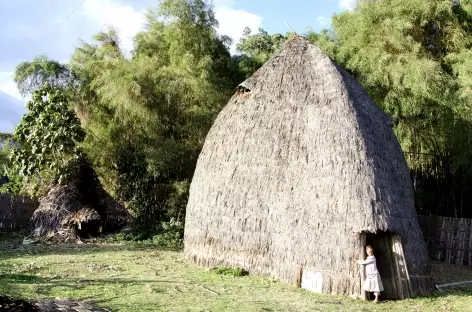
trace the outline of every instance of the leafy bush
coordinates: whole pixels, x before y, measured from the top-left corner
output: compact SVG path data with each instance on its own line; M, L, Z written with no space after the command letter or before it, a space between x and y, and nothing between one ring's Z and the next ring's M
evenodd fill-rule
M169 222L165 222L161 223L162 232L154 236L153 236L152 240L156 245L164 247L173 248L180 248L183 243L183 233L184 227L182 222L172 218Z
M213 271L220 275L228 275L236 277L244 276L249 275L249 272L243 269L239 268L233 268L223 267L221 268L217 268L213 269Z
M12 164L24 178L27 185L26 190L32 197L41 196L44 190L53 179L58 178L60 183L67 173L67 165L70 160L82 154L77 144L84 140L85 134L75 113L69 106L66 96L61 91L46 85L33 93L32 100L27 103L28 113L24 115L22 121L15 129L13 138L19 144L11 149L10 158Z
M4 176L8 178L8 182L4 184L0 185L0 193L6 194L19 195L22 193L23 184L23 180L22 177L17 170L16 170L12 167L8 167L5 165L3 165L3 168L0 168L0 176Z
M134 232L125 233L121 232L111 236L106 239L109 243L129 243L140 246L156 246L174 249L181 249L183 242L183 222L172 219L168 222L162 222L159 226L160 230L156 235L145 229L141 231L134 229Z
M23 180L21 175L18 171L13 165L9 158L9 156L11 149L11 137L4 134L0 132L0 140L3 144L0 149L0 193L16 195L20 195L22 191L23 184Z

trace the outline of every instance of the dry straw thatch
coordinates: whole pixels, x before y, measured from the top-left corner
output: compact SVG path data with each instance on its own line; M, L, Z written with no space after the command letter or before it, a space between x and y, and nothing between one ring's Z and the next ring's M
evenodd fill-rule
M111 197L102 187L94 170L85 159L81 158L70 165L71 170L66 181L62 183L54 182L45 196L41 198L39 208L34 212L31 222L31 236L62 241L68 241L83 238L96 237L103 233L109 233L121 229L129 222L129 212Z
M272 275L288 282L300 283L300 270L321 272L323 276L322 292L326 293L351 295L360 293L360 267L356 261L360 256L364 235L386 231L396 235L400 240L408 270L400 275L408 279L409 292L404 297L427 293L432 285L428 276L426 249L416 217L411 183L405 159L392 129L392 121L370 98L358 82L319 49L299 35L287 42L283 48L243 84L218 116L207 137L196 168L190 190L184 239L186 256L199 264L207 266L225 265L243 267L252 273Z

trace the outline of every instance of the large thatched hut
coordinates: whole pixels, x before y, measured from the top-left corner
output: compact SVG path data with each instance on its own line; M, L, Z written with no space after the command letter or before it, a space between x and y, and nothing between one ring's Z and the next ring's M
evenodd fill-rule
M411 181L404 156L392 129L392 121L369 97L358 82L319 49L300 36L296 36L250 78L239 86L238 90L217 118L207 137L196 168L190 190L184 239L186 256L199 264L209 266L238 266L257 274L267 274L323 293L365 296L361 290L361 269L356 260L365 257L364 248L366 244L373 244L385 288L384 298L403 298L429 293L433 284L428 276L427 253L415 212Z

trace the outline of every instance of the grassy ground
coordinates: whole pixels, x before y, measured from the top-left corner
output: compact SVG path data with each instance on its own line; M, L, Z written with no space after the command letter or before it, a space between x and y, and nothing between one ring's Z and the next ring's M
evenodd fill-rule
M378 305L343 297L316 295L295 287L264 278L249 276L236 277L227 275L220 275L212 271L200 268L183 260L181 252L170 251L126 245L77 245L43 246L36 245L22 246L20 236L0 234L0 293L20 298L30 299L59 297L93 301L96 305L110 308L114 311L286 311L471 311L472 303L472 285L439 292L432 297L383 303ZM439 282L449 282L460 277L472 279L472 271L467 268L448 270L447 266L435 263L433 268L441 274Z

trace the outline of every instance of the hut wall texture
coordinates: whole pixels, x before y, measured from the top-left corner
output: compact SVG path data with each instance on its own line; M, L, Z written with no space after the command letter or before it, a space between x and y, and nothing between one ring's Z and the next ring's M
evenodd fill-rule
M300 269L321 272L323 276L323 292L334 294L358 294L360 289L359 266L356 261L359 257L359 233L364 232L389 231L397 233L401 237L410 275L426 276L427 256L413 206L413 195L405 160L392 129L390 118L376 106L359 84L316 47L300 37L295 37L243 85L251 91L241 94L235 94L217 118L207 137L196 167L187 208L185 235L185 254L191 259L206 266L227 265L243 267L251 272L271 275L287 282L296 283Z
M35 210L39 205L31 199L27 197L21 196L13 196L6 194L0 194L0 229L7 229L16 230L26 228L29 226L29 222L32 215Z

